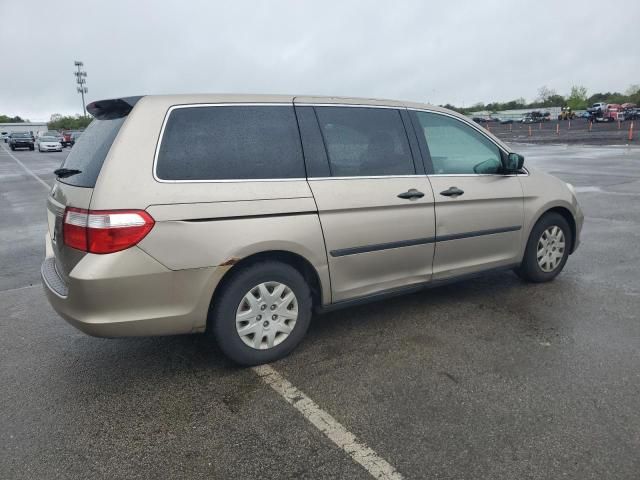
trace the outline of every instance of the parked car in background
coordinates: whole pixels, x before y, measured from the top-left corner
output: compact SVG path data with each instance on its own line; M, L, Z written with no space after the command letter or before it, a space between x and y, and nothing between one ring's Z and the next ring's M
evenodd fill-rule
M9 136L9 140L8 142L11 150L15 150L21 148L27 148L30 150L34 150L34 142L33 138L31 134L27 132L12 132Z
M625 111L625 120L639 120L640 118L640 109L638 108L631 108Z
M592 116L596 116L596 117L600 115L605 111L606 111L607 107L608 104L604 102L597 102L587 109L588 112L592 114Z
M527 123L536 123L550 121L550 112L530 111L522 118L521 122L526 124Z
M80 131L65 131L63 132L62 133L62 140L61 142L63 147L72 147L75 143L76 139L79 137L82 132Z
M60 141L56 137L50 136L41 136L36 140L35 145L39 152L56 151L61 152L63 147Z
M56 131L48 131L40 133L39 132L38 138L43 137L54 137L61 143L62 143L63 137L61 133Z
M63 131L61 135L62 135L62 139L61 144L64 147L72 146L71 137L71 132L69 131Z
M110 337L210 332L224 353L238 363L248 365L270 362L287 355L303 340L313 312L345 307L500 268L514 269L523 280L546 283L556 277L579 244L583 216L572 186L539 170L523 166L524 158L483 128L456 112L425 104L353 98L245 95L162 95L104 100L86 106L95 118L56 173L57 179L47 201L48 231L41 273L49 302L68 322L88 334Z
M512 118L504 118L499 122L502 124L512 124L514 123L514 119Z

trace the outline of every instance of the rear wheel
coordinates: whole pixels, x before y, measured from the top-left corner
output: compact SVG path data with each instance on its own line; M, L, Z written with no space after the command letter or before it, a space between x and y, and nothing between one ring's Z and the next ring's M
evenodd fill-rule
M235 362L244 365L254 365L272 362L285 356L297 346L305 335L311 320L312 300L310 290L302 275L295 268L283 263L272 261L264 261L243 267L236 272L231 272L232 277L223 285L214 300L209 321L218 344L222 351Z
M532 230L528 241L523 260L516 272L523 280L539 283L553 280L562 270L567 261L572 242L572 235L570 227L564 217L557 213L553 212L544 215L536 224Z

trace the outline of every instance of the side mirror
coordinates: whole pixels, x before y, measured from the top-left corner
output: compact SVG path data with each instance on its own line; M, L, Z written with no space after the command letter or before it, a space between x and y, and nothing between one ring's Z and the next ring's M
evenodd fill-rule
M508 172L515 172L519 171L523 168L524 160L523 156L516 153L509 153L506 160L505 165L505 170Z

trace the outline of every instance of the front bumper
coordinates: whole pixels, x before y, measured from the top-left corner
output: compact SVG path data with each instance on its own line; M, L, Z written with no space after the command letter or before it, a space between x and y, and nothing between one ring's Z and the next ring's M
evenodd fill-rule
M575 252L579 246L581 241L581 232L583 227L584 221L584 215L578 203L576 206L576 212L574 216L575 221L576 225L576 230L575 234L576 236L571 253Z
M51 247L50 236L46 234L47 255L41 269L42 280L48 300L56 312L73 326L87 334L102 337L146 336L184 334L204 331L212 293L223 274L230 267L218 267L173 271L166 268L136 246L124 251L106 255L86 254L65 279L58 271Z

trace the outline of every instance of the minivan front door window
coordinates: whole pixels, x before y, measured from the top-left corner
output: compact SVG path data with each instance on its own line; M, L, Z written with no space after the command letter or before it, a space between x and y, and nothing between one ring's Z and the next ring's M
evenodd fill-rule
M435 174L496 174L500 172L502 167L500 152L497 146L471 127L458 120L447 116L425 112L417 112L416 117L428 146Z

